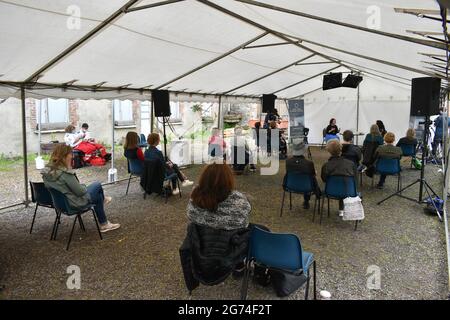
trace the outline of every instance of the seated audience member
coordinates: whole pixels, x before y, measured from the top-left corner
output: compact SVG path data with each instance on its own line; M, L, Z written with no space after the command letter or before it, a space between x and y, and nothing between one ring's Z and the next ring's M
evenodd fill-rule
M49 162L46 167L42 172L43 180L46 187L56 189L66 196L70 206L75 210L84 208L89 204L93 204L95 213L100 224L100 232L107 232L119 228L121 224L114 224L108 221L104 209L104 204L111 202L112 198L104 195L103 188L99 182L95 182L87 186L80 184L75 172L71 170L72 154L72 147L65 145L60 145L55 148L52 154Z
M232 271L234 277L242 276L245 269L244 260L247 256L250 231L252 225L248 223L251 210L251 206L246 196L235 189L235 182L233 174L229 166L225 164L218 164L214 163L204 167L199 179L199 184L193 189L187 208L187 216L190 223L188 227L188 234L180 250L183 273L187 285L190 291L198 285L198 278L204 283L216 284L222 282ZM264 226L258 226L266 230Z
M370 133L366 135L363 145L362 151L363 155L363 159L362 164L366 167L363 171L365 170L367 177L373 177L374 171L375 173L375 168L374 164L376 159L375 158L375 152L379 145L383 145L383 139L380 133L379 128L375 123L370 128Z
M406 133L406 136L401 138L397 143L396 146L407 145L417 145L418 143L417 139L415 137L415 131L413 128L409 128Z
M177 174L178 177L172 180L172 193L176 194L180 193L177 187L177 178L183 183L181 184L183 187L192 185L193 183L192 181L188 180L186 176L180 171L177 165L173 163L169 160L166 161L161 151L157 147L160 142L160 138L159 134L155 133L151 133L148 137L147 142L149 146L144 155L145 160L160 160L164 164L166 171L166 175L169 175L173 173Z
M375 153L375 156L376 160L383 158L396 159L400 159L402 155L402 151L400 147L394 146L395 137L394 133L390 132L387 132L384 137L385 145L381 146L378 147ZM380 179L377 188L381 189L384 185L386 177L386 175L380 175Z
M327 143L326 149L330 154L331 156L327 162L322 166L321 173L321 177L324 183L329 176L352 176L356 178L357 172L357 168L355 163L341 156L342 151L342 147L339 141L335 140L332 140ZM339 215L343 217L343 213L344 207L343 200L339 200Z
M293 139L292 144L292 157L286 160L286 173L290 173L295 172L297 173L311 175L313 179L313 184L314 192L316 196L320 196L320 189L318 186L314 164L313 162L305 158L308 151L308 146L300 139ZM308 209L310 208L309 202L311 195L304 193L304 201L303 208Z
M244 134L243 135L242 127L236 126L234 130L235 135L233 140L232 151L232 165L234 170L238 171L242 171L248 164L251 171L256 171L256 167L253 162L252 153L248 144L248 142Z
M145 158L141 148L138 145L140 141L140 137L139 136L136 132L130 132L132 131L128 132L125 139L124 148L124 155L127 159L131 160L132 159L137 159L141 161L141 164L143 164Z
M225 152L226 148L226 143L222 136L221 137L220 130L217 128L213 128L212 131L212 135L209 140L208 143L208 148L210 152L210 156L213 157L223 157L225 161L226 156Z
M111 154L106 152L106 148L102 145L94 142L93 143L92 138L89 142L84 140L86 136L86 132L82 131L76 132L74 125L68 125L65 130L65 135L64 139L66 144L70 146L75 150L80 151L84 153L84 161L93 165L104 165L105 162L111 160ZM96 160L100 160L99 162Z
M387 132L383 123L381 120L377 120L376 123L377 127L378 126L381 136L384 137L384 136Z
M235 183L233 174L228 165L215 163L206 166L201 173L198 186L193 189L187 209L187 215L190 222L201 225L217 229L231 230L245 228L249 226L249 215L251 210L251 206L246 196L235 189Z
M364 142L364 143L369 142L374 142L374 141L378 143L378 145L383 145L383 138L381 135L379 128L377 124L373 124L370 128L370 132L366 135Z
M340 130L339 129L336 124L336 120L335 118L331 118L329 124L327 127L325 131L326 135L325 136L325 141L327 141L327 142L332 139L336 139L339 140L338 134Z
M353 132L351 130L347 130L343 132L342 152L342 156L347 159L353 161L357 167L359 166L362 156L362 155L361 151L359 147L353 144L353 140L354 136Z

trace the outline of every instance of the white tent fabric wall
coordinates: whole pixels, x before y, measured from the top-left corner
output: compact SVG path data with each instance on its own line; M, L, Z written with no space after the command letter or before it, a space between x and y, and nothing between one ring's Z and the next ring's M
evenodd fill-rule
M378 120L382 120L388 131L392 131L395 135L397 140L404 136L409 126L410 102L410 87L394 85L386 81L365 77L360 86L359 123L359 132L368 133L371 125ZM322 144L322 129L327 126L331 118L336 118L341 131L348 129L356 132L357 126L357 90L349 88L338 88L325 91L321 89L309 94L304 97L305 103L305 126L310 128L309 141L312 144ZM364 141L364 136L358 138L360 145Z

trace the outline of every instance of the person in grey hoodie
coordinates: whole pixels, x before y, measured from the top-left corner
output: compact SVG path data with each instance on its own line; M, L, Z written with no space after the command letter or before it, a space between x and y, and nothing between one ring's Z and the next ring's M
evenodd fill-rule
M41 171L44 183L47 188L52 188L63 193L66 197L70 207L76 210L84 208L89 204L93 204L95 212L100 224L100 232L106 232L119 228L121 224L114 224L108 221L103 206L111 201L111 197L105 197L102 186L98 181L86 186L80 183L75 173L71 168L72 158L72 147L65 145L60 145L55 148L52 154L49 162L45 169Z
M191 198L187 207L187 215L190 222L201 225L217 229L230 230L245 228L249 227L249 215L251 210L251 206L245 195L238 191L234 190L234 178L233 173L228 165L215 163L209 165L204 168L199 180L199 185L192 190Z

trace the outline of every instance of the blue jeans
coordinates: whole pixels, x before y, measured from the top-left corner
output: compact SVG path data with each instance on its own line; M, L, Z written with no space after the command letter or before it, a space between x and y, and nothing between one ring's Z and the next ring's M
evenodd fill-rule
M385 175L380 175L380 179L378 185L383 186L385 182L387 176Z
M94 210L98 219L100 224L103 224L107 222L107 220L104 209L104 196L103 189L100 183L98 182L94 182L88 186L87 187L87 191L90 197L91 201L91 203L95 205Z

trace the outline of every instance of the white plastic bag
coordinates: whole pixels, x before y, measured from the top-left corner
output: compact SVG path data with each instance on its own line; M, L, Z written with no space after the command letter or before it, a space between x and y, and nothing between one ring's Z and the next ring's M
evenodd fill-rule
M364 219L364 210L361 199L359 196L355 196L357 197L348 197L343 200L344 204L344 211L343 220L347 221L362 220Z

